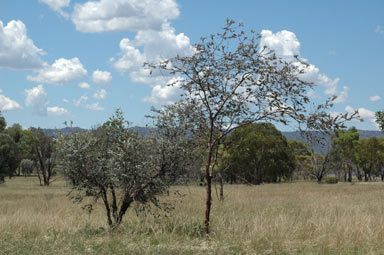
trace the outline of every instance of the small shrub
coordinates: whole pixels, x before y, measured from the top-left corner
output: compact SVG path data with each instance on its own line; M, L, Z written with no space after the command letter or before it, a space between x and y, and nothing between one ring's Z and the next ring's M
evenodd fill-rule
M325 180L326 183L331 184L337 184L338 183L338 179L335 177L326 177Z

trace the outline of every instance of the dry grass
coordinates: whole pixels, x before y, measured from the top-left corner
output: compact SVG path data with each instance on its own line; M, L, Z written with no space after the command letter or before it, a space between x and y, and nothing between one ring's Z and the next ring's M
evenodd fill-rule
M123 226L113 233L107 232L106 218L102 207L99 207L90 215L67 199L66 195L68 191L63 182L58 182L50 187L39 187L36 179L24 178L17 178L0 185L0 254L187 254L384 254L384 188L382 183L360 184L353 185L340 183L333 185L310 183L272 184L258 186L226 185L225 190L226 198L224 202L214 200L212 216L212 232L208 237L203 233L204 189L197 186L177 187L185 196L177 200L175 209L169 217L136 216L132 209L125 217Z

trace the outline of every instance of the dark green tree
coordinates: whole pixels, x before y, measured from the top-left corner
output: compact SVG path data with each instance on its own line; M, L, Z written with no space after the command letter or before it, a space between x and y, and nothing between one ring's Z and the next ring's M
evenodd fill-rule
M379 126L379 127L383 132L384 130L384 111L378 111L375 113L376 119L376 121Z
M282 180L286 180L291 178L295 165L295 160L294 155L288 144L286 139L279 130L276 129L272 123L258 123L245 126L235 130L229 138L230 145L228 150L228 154L225 158L225 163L229 165L227 173L237 176L239 179L252 184L260 184L263 182L278 182Z
M10 178L13 174L13 167L16 163L16 152L15 148L16 148L15 144L13 140L8 134L4 133L0 133L0 183L4 182L6 176L10 176Z
M335 130L334 134L331 137L330 162L333 162L335 167L338 166L345 171L346 180L352 183L353 169L357 169L356 166L356 153L357 147L359 140L359 133L355 127L352 127L347 130Z
M382 170L383 164L384 148L384 144L382 140L374 137L367 139L361 139L358 144L356 154L358 164L362 169L364 173L365 181L370 181L373 175L381 175L382 180L383 178Z

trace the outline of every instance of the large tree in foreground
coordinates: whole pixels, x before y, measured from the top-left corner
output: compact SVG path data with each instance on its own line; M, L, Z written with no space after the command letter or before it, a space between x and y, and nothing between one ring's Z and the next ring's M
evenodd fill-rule
M60 157L60 164L65 176L70 180L75 194L72 198L80 202L84 196L92 196L95 200L102 199L106 212L108 225L113 229L120 225L127 210L135 204L144 208L151 204L164 209L164 203L160 203L158 197L167 194L169 186L182 174L187 163L188 154L185 149L189 147L187 143L185 131L170 128L162 129L148 137L141 137L134 131L128 128L128 123L124 120L122 112L118 111L109 120L96 130L90 131L85 131L64 136L59 139ZM92 210L92 202L86 206ZM168 122L165 118L158 123Z
M248 33L242 30L242 24L237 24L231 20L227 20L227 24L220 33L210 35L209 38L201 38L201 42L195 45L195 53L191 56L179 56L157 63L147 65L153 69L159 69L164 73L177 77L170 86L177 86L182 91L184 104L191 110L186 111L194 126L195 133L203 136L207 146L205 164L205 176L207 183L205 221L206 232L209 232L211 205L211 184L218 153L219 146L227 135L237 128L259 121L272 121L285 124L294 119L300 126L310 130L326 131L343 126L343 122L351 117L344 114L337 116L331 116L328 111L335 97L329 98L324 104L312 105L307 93L313 88L313 84L300 79L300 75L304 73L307 65L297 57L291 62L278 57L274 52L266 47L260 47L259 43L261 36L252 31Z

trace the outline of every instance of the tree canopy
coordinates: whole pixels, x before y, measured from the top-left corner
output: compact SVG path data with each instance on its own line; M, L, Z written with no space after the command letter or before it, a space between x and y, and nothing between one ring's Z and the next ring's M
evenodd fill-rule
M205 220L206 231L209 232L209 227L211 204L211 183L220 145L226 136L236 129L250 123L270 121L287 124L292 120L296 122L299 128L326 131L343 126L344 121L352 117L347 114L332 115L327 111L333 106L333 100L337 97L331 97L322 104L316 105L312 104L307 92L315 85L299 78L306 72L307 64L296 56L295 62L281 58L271 50L266 47L260 47L261 36L254 31L244 32L242 23L236 24L233 20L228 20L222 31L215 34L211 34L208 38L202 37L200 43L195 44L195 53L189 56L178 56L156 63L146 64L152 70L159 70L167 75L171 75L175 77L169 85L177 87L181 91L183 104L193 126L194 133L201 135L207 143L207 152L205 166L205 177L207 181L207 192Z

